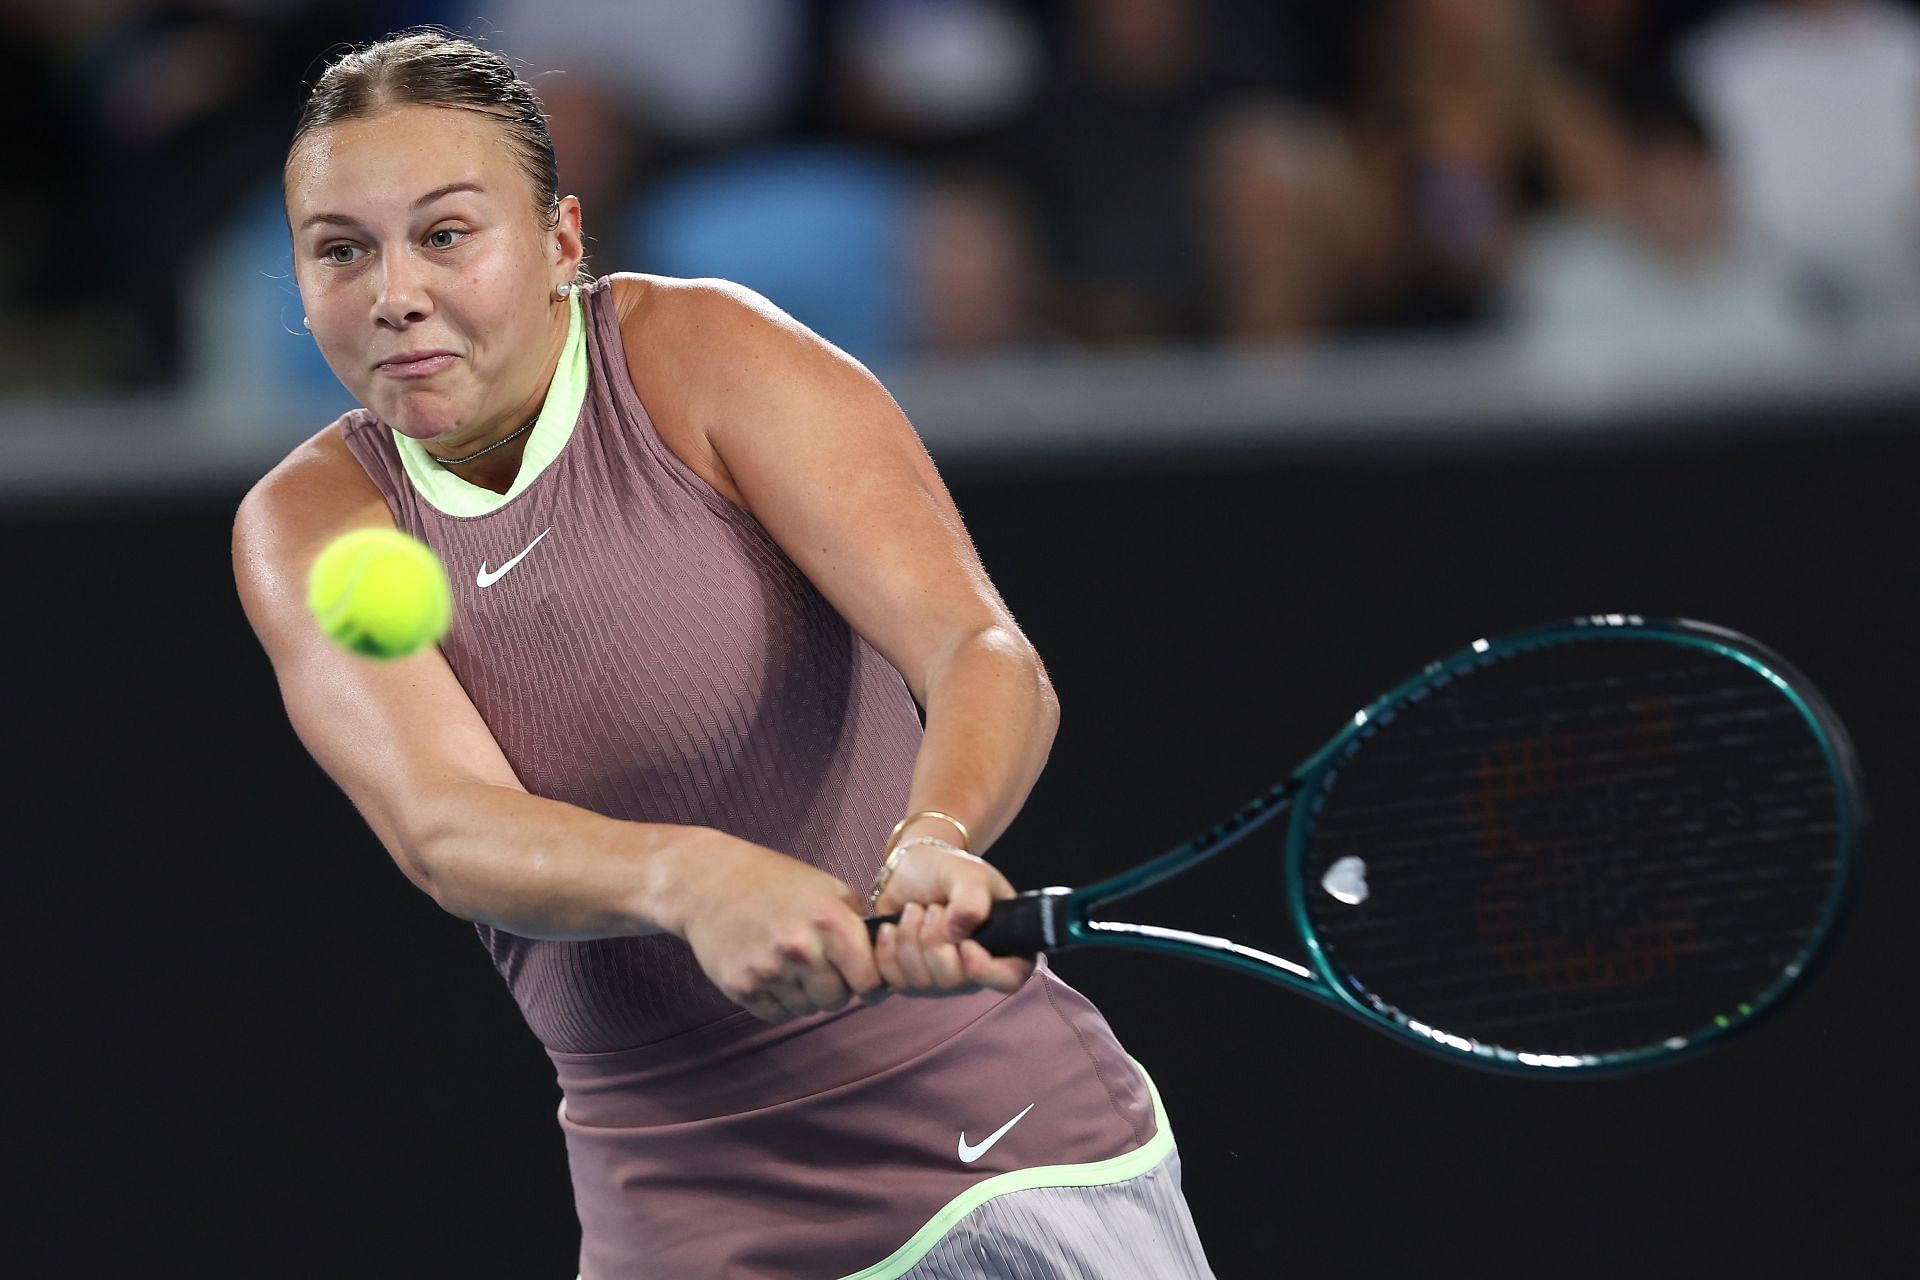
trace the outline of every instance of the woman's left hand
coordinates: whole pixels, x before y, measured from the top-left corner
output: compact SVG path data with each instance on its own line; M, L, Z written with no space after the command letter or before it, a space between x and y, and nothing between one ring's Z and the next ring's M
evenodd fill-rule
M970 936L986 919L993 900L1015 898L1015 889L997 869L973 854L922 844L906 850L898 860L873 911L877 916L900 914L899 924L883 926L874 942L874 959L891 991L924 995L958 994L984 987L1007 992L1019 989L1033 969L1032 959L993 956Z

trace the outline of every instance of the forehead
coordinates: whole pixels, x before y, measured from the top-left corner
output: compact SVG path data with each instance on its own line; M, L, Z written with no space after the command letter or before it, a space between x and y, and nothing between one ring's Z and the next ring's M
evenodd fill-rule
M528 182L504 140L502 122L475 111L410 105L394 108L369 118L345 121L319 128L303 139L288 162L286 192L290 214L312 209L381 211L388 206L403 210L422 193L458 181L474 181L496 196L519 192Z

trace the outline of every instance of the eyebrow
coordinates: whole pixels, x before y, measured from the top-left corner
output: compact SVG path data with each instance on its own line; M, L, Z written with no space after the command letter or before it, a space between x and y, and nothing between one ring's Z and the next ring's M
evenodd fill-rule
M413 202L409 211L416 211L448 195L463 192L485 193L485 189L472 181L456 181L430 191ZM347 215L334 213L317 213L304 220L298 230L302 232L317 224L327 223L351 226L360 226L357 220Z

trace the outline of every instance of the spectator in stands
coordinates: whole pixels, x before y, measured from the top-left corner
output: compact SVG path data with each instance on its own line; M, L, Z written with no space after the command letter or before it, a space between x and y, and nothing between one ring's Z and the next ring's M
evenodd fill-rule
M1693 91L1724 149L1735 218L1740 227L1788 253L1802 274L1803 286L1837 316L1881 312L1920 303L1920 17L1885 0L1769 0L1730 11L1698 32L1685 47L1683 64Z
M1305 108L1270 99L1245 102L1225 112L1211 124L1202 150L1201 174L1214 336L1234 341L1296 341L1319 335L1339 319L1346 284L1365 246L1354 244L1349 234L1354 175L1344 138L1330 120Z
M1034 21L1006 0L839 0L832 22L830 104L837 121L863 137L926 146L972 139L1006 122L1031 100L1044 69L1042 44Z
M629 223L616 213L643 195L653 181L680 163L698 162L724 150L782 136L800 110L807 79L808 6L784 0L570 0L561 21L543 0L500 0L485 11L499 28L492 44L527 65L528 77L549 113L554 144L572 192L587 206L606 210L593 248L616 257L632 257L642 250L623 232Z
M1202 256L1196 207L1195 154L1215 95L1206 62L1213 35L1200 0L1072 0L1063 72L1017 130L1016 173L1035 198L1045 256L1058 283L1057 320L1066 337L1089 343L1126 343L1192 336L1200 331L1204 313Z
M1538 0L1544 33L1556 65L1610 100L1629 93L1649 69L1667 65L1679 35L1697 24L1703 13L1729 0Z
M1590 82L1611 87L1640 63L1646 52L1648 17L1646 0L1543 0L1542 9L1558 63L1568 71L1586 77Z
M1031 345L1040 339L1039 308L1046 295L1041 263L1027 207L986 155L1008 123L1032 102L1045 68L1040 32L1033 18L1008 0L840 0L829 23L830 75L824 98L839 130L914 158L912 190L901 208L899 338L891 351L878 346L871 354L976 355Z
M485 11L500 26L496 44L514 57L532 63L534 72L564 67L568 77L595 87L630 124L647 128L670 145L699 148L777 133L797 108L806 79L807 5L783 0L571 0L561 12L540 0L498 0ZM551 77L541 81L543 99L546 94Z
M363 3L268 5L237 0L188 6L129 0L116 5L32 5L55 30L60 81L76 90L70 122L78 146L61 160L81 173L80 199L60 211L64 237L88 249L63 262L63 288L98 299L94 321L105 338L87 343L93 378L110 385L151 385L175 381L183 361L182 251L195 245L270 169L291 103L285 85L297 83L313 51L329 38L354 37L371 25Z
M1796 311L1791 275L1781 258L1733 231L1713 141L1678 83L1669 75L1648 74L1624 96L1620 110L1627 141L1623 196L1613 214L1575 211L1544 217L1528 232L1507 289L1509 318L1518 333L1549 358L1582 360L1620 355L1642 365L1652 362L1678 367L1775 358L1805 341L1805 321Z
M1032 346L1045 337L1040 318L1045 279L1026 213L1009 185L988 173L955 173L938 176L923 189L913 211L909 239L909 306L915 350L930 355L976 355Z
M1362 185L1362 235L1371 245L1369 273L1355 288L1363 319L1382 324L1446 325L1476 320L1485 315L1525 215L1545 203L1591 206L1606 202L1618 188L1618 154L1600 101L1549 63L1530 8L1520 0L1391 0L1377 11L1361 47L1358 132Z

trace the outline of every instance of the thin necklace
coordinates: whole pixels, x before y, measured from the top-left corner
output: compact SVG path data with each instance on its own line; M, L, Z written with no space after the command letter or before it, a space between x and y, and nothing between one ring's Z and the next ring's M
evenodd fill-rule
M492 444L466 457L458 459L445 459L435 458L444 466L456 466L470 462L506 444L529 430L537 421L537 415L520 428Z

